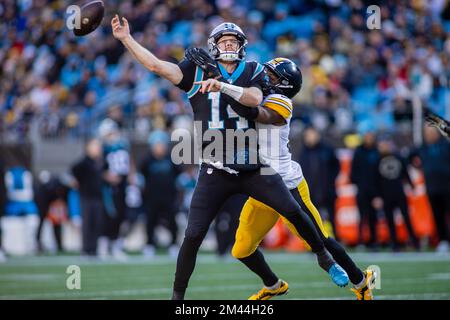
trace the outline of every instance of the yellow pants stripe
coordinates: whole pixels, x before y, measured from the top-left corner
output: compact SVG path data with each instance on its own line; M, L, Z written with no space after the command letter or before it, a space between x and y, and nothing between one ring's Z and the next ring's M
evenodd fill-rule
M306 179L302 179L302 180L298 186L297 189L300 195L303 202L307 208L307 213L310 217L312 216L319 229L318 231L321 232L324 237L327 238L329 237L323 225L323 222L320 214L318 210L311 201L309 189Z
M236 258L244 258L252 254L257 248L265 236L272 228L276 223L280 217L294 235L300 237L294 226L277 212L273 209L263 203L250 197L246 202L241 211L240 220L236 235L235 243L232 249L232 255ZM327 238L328 235L323 226L322 220L318 211L311 201L307 181L303 178L297 188L297 190L304 205L299 203L302 207L306 206L308 215L313 218L323 236Z

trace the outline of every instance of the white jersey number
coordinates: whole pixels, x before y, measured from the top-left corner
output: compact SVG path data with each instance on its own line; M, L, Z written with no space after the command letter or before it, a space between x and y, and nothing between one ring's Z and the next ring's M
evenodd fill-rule
M116 174L123 175L127 175L129 172L129 166L130 168L129 159L129 155L127 151L125 150L119 150L112 152L107 155L106 159L108 163L110 171Z
M220 103L220 92L210 92L207 98L211 100L211 121L208 121L209 129L224 129L224 121L220 119L220 109L219 111ZM241 117L232 109L230 105L227 105L227 112L229 118L238 118L236 121L236 129L246 129L249 127L247 119Z

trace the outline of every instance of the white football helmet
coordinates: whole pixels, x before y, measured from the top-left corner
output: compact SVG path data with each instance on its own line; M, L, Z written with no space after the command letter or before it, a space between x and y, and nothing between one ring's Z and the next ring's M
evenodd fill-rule
M224 22L218 26L213 29L208 39L208 47L210 55L216 60L231 61L238 61L242 60L245 56L246 52L245 51L248 42L245 35L240 27L233 23L228 22ZM224 35L232 35L236 37L239 43L239 48L235 51L224 51L220 50L216 42Z
M103 140L107 139L110 135L115 134L119 134L119 128L116 122L109 118L105 118L107 119L102 120L97 130L98 136L99 138Z

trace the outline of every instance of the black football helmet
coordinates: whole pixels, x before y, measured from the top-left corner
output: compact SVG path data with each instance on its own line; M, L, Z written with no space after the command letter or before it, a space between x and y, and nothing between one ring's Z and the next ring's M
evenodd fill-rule
M265 67L267 72L271 72L278 78L275 82L268 79L265 88L263 88L263 93L265 96L271 93L276 93L285 95L289 98L293 98L300 90L302 85L302 75L300 70L298 66L292 61L286 58L275 58L263 64Z

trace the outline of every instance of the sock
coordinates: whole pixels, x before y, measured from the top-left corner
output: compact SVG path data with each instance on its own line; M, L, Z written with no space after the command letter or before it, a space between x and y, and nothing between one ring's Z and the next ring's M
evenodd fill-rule
M266 288L270 290L274 290L278 289L281 285L281 280L279 280L272 286L266 286Z
M244 258L238 259L243 263L252 271L260 277L266 287L271 287L277 284L279 278L275 275L266 262L262 253L257 249L254 253L249 256Z
M326 248L331 254L335 260L347 273L351 282L354 284L359 284L364 279L364 275L362 271L358 268L339 242L332 238L328 238L324 240L324 242Z
M324 270L327 272L329 271L332 266L333 264L334 266L335 262L332 257L330 253L325 249L324 249L319 252L316 253L319 266Z
M363 275L363 279L358 284L354 284L354 288L359 289L361 289L365 284L366 277Z
M184 300L185 291L184 293L184 291L180 292L181 291L174 291L176 290L173 291L172 300Z
M174 285L173 289L175 295L175 292L184 294L188 285L189 280L194 270L196 262L197 253L201 244L203 238L199 239L194 239L186 237L185 238L178 254L176 269Z

